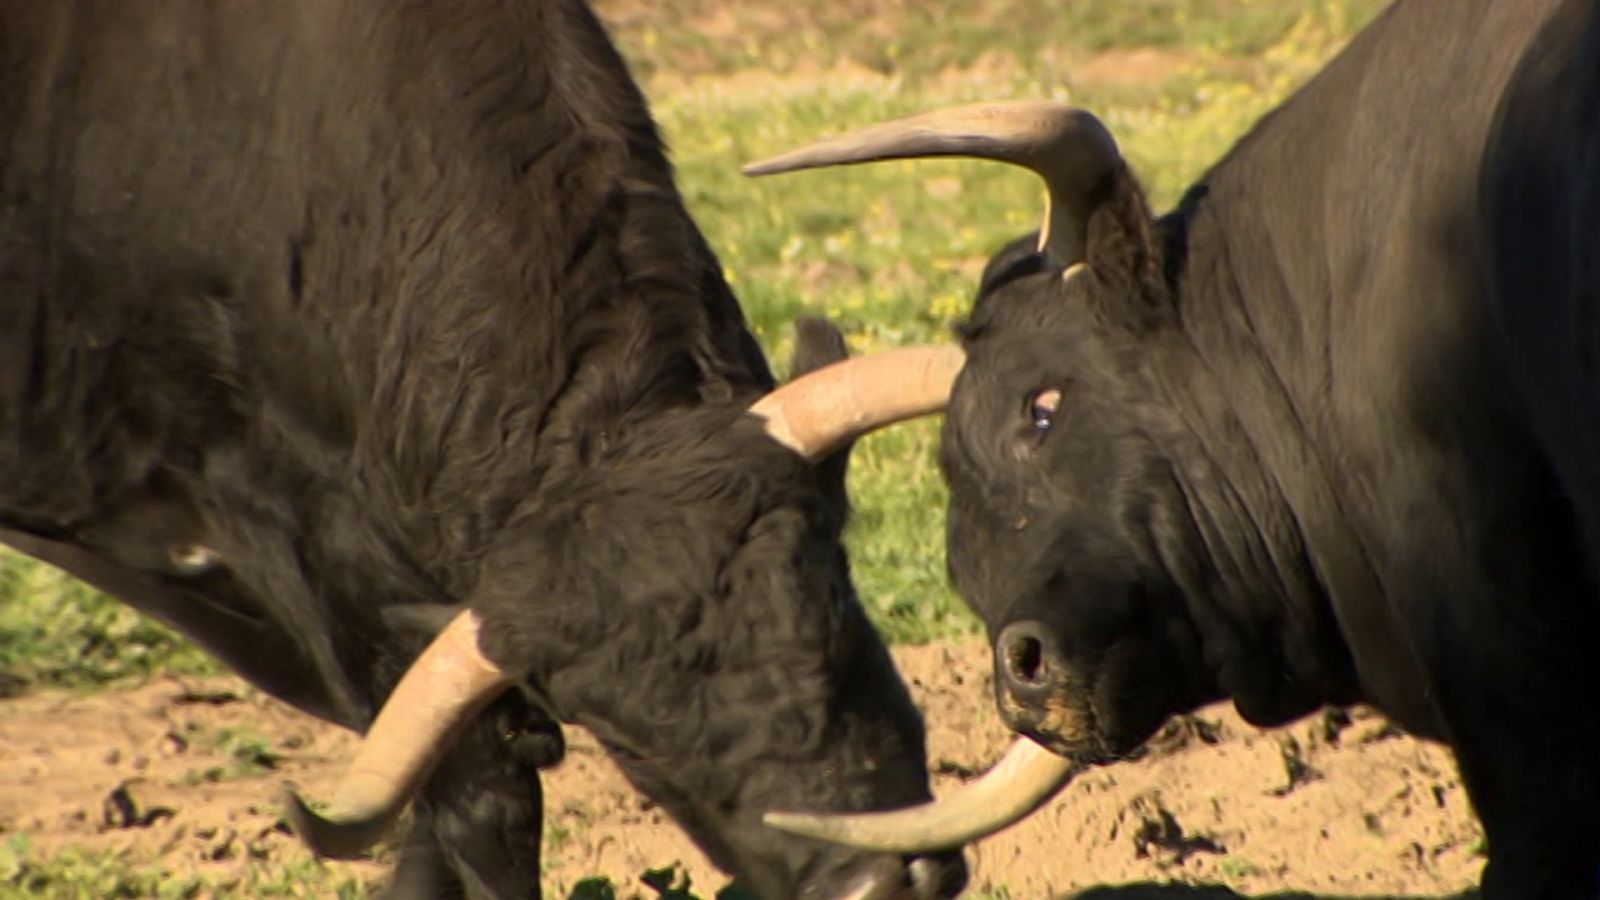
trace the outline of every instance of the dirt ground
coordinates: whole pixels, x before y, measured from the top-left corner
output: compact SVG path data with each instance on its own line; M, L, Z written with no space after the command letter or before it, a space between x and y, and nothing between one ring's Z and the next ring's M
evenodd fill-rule
M972 897L1017 899L1068 896L1089 900L1211 900L1239 895L1302 900L1358 896L1455 897L1475 881L1482 863L1479 832L1447 752L1399 736L1374 714L1363 710L1317 717L1276 732L1257 732L1225 707L1214 707L1168 728L1143 759L1086 774L1034 818L968 850ZM70 846L123 852L135 864L222 875L304 858L294 840L275 829L277 786L287 778L324 797L352 745L350 735L294 712L230 678L156 682L88 697L41 693L0 702L0 834L26 832L33 856L48 856ZM654 896L637 879L644 870L681 862L707 896L725 881L657 810L630 789L586 735L572 731L567 760L547 777L546 896L561 897L581 878L605 874L628 895ZM980 643L901 648L896 655L928 718L936 792L994 761L1009 740L990 706L987 655ZM378 862L352 864L362 875L382 872Z

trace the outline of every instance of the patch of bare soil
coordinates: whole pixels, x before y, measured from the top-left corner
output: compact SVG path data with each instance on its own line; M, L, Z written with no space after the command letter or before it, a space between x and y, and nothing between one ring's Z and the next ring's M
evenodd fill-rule
M1183 54L1158 48L1140 47L1131 49L1109 50L1084 60L1072 70L1074 77L1086 83L1112 85L1129 85L1158 84L1178 74L1190 60Z
M911 61L887 52L904 41L906 29L919 36L932 26L959 32L965 21L991 19L996 14L981 1L931 6L918 0L831 0L827 3L723 2L719 0L595 0L593 5L652 96L659 98L686 92L713 93L726 99L750 98L769 103L784 95L847 90L888 92L897 90ZM1156 89L1198 60L1193 50L1156 47L1113 48L1093 53L1064 42L1019 53L1015 47L1001 47L928 71L927 53L943 58L936 48L920 45L912 54L924 56L912 66L921 89L935 94L962 93L986 85L1007 93L1025 71L1074 88ZM1255 61L1206 55L1207 68L1244 71L1256 66ZM1019 30L1044 26L1052 19L1048 11L1030 10L1013 24ZM759 49L760 65L729 67L729 57ZM1023 11L1008 8L1006 14L1014 20Z
M968 850L973 895L1019 899L1071 895L1083 900L1211 900L1242 895L1308 900L1357 896L1454 897L1478 878L1480 834L1448 753L1397 734L1370 711L1330 714L1272 732L1256 731L1225 707L1213 707L1171 725L1141 759L1087 773L1032 819ZM229 678L163 681L88 697L40 694L0 702L0 833L26 832L34 855L50 855L70 846L124 853L132 863L233 878L249 867L281 865L305 858L295 841L277 828L276 791L285 778L325 797L352 745L350 735L287 709ZM681 861L702 889L725 882L659 811L629 788L587 736L573 731L566 761L546 777L546 894L561 898L578 879L603 874L628 891L653 896L637 879L644 870ZM900 649L895 653L927 716L936 792L948 789L998 757L1009 739L992 709L986 649L969 643ZM369 875L382 871L382 863L351 864L349 871Z

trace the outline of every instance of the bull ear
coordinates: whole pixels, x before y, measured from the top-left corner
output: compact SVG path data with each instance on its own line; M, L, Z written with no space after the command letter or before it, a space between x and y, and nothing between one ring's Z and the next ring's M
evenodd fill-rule
M838 327L821 317L804 316L797 319L794 324L796 342L791 358L791 381L831 364L845 360L849 355L844 335ZM847 500L845 485L849 456L854 444L853 438L816 463L816 469L831 500L836 500L840 509L846 508Z
M831 364L848 358L848 350L842 331L826 319L814 316L801 316L794 323L796 342L791 358L791 379L798 378Z
M1108 186L1107 195L1093 209L1086 223L1085 235L1088 269L1097 286L1089 294L1103 317L1133 330L1144 330L1170 318L1171 305L1163 271L1163 248L1142 189L1130 172L1124 166Z

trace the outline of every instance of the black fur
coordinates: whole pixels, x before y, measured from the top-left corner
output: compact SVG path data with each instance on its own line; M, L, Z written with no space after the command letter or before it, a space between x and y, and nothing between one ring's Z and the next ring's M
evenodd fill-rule
M1299 94L1265 119L1162 220L1143 216L1140 189L1126 172L1089 221L1088 271L1067 281L1018 240L993 260L963 337L970 358L951 399L942 463L952 485L948 550L955 582L995 635L1000 707L1010 722L1066 754L1105 761L1133 750L1171 714L1226 696L1254 723L1281 724L1327 703L1372 702L1410 731L1451 744L1491 845L1483 893L1494 900L1600 896L1600 715L1592 645L1600 631L1600 75L1600 16L1591 0L1400 0ZM1033 403L1046 388L1062 393L1053 417Z
M316 0L231 6L185 0L144 7L93 1L0 7L0 537L177 626L264 689L321 717L362 729L447 611L470 605L485 620L485 651L526 681L468 730L421 794L420 814L397 873L396 896L537 896L540 813L535 768L559 758L562 740L544 710L599 733L637 783L681 819L714 859L769 897L827 896L865 869L901 864L775 834L757 824L767 807L882 808L927 798L920 719L853 593L840 541L843 456L814 468L772 442L744 410L774 382L711 251L685 211L647 106L597 21L579 0L429 4ZM216 565L194 565L190 546L215 551Z

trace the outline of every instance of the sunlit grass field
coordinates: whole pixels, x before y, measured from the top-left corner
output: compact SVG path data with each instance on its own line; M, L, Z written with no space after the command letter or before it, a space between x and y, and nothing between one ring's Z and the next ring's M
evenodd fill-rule
M786 370L794 317L823 314L844 328L854 353L943 339L964 314L985 258L1004 242L1034 227L1043 206L1034 176L996 164L964 161L898 162L749 180L738 166L842 129L944 105L991 99L1051 97L1089 108L1104 119L1162 210L1258 118L1308 77L1384 4L1378 0L960 0L841 0L819 4L765 0L601 0L599 6L648 94L677 164L681 187L779 371ZM969 632L975 624L945 583L943 548L944 490L934 465L938 425L925 420L869 437L855 449L849 481L856 512L848 537L858 590L887 636L896 642L921 642ZM0 693L49 686L91 689L115 680L167 671L216 672L215 665L171 632L49 569L0 551ZM171 886L112 861L72 857L24 866L25 838L0 836L0 896L202 896L206 888ZM360 896L364 887L323 883L312 871L279 873L239 892L259 896Z

